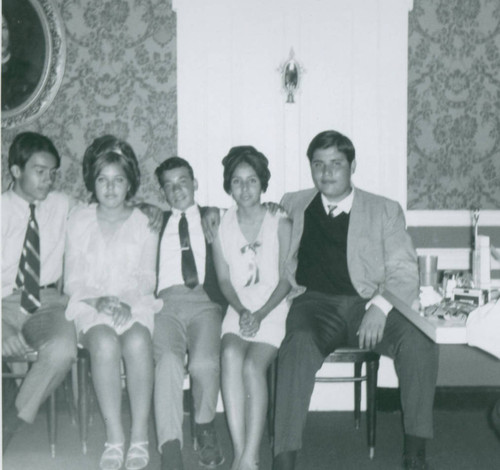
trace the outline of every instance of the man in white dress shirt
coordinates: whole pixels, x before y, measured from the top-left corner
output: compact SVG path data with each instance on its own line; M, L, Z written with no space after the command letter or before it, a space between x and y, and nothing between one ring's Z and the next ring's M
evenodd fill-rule
M212 257L212 247L205 239L201 223L201 217L207 209L195 204L194 194L197 186L190 163L179 157L171 157L163 162L155 172L161 187L172 210L164 213L163 227L160 233L158 256L158 280L157 293L164 303L163 309L155 316L154 351L156 364L154 400L159 449L162 455L162 470L183 470L182 454L183 390L186 352L189 356L188 368L192 381L192 391L194 404L195 440L199 455L199 464L208 468L213 468L223 463L224 459L218 443L214 425L214 421L220 384L220 341L222 317L226 302L219 289Z
M76 338L73 324L65 319L66 297L62 295L56 285L62 274L66 222L71 200L64 194L51 191L60 162L59 154L49 138L33 132L24 132L16 136L9 150L8 164L13 180L13 186L2 194L2 356L23 356L32 351L38 351L38 358L29 371L19 390L16 399L17 419L6 428L4 418L4 448L21 422L33 423L40 406L62 381L76 358ZM32 235L29 225L35 228L36 249L31 254L37 265L33 272L28 265L28 275L23 269L30 255L26 255L26 243ZM35 294L31 293L30 288L35 288Z

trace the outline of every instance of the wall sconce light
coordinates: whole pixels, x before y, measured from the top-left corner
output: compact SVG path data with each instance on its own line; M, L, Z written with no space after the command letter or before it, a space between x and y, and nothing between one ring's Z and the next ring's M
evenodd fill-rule
M282 80L282 86L284 90L287 95L286 103L294 103L294 94L298 89L300 85L301 81L301 77L304 71L303 67L299 64L295 58L293 47L290 51L289 57L287 61L283 63L279 70L281 72Z

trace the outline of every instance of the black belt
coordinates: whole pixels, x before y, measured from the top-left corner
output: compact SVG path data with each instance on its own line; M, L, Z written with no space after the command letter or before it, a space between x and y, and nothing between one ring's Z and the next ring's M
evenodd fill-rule
M55 283L51 283L53 284L43 285L45 286L40 286L40 290L46 289L50 289L53 288L57 289L57 284Z
M56 289L58 288L57 283L53 283L45 285L39 287L40 290L48 289L52 289L52 288ZM16 291L22 290L22 288L17 287L13 290Z

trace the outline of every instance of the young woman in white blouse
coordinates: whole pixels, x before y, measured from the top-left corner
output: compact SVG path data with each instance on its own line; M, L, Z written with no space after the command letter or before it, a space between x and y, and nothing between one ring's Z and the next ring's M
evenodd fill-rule
M104 470L118 470L125 463L126 470L138 470L146 467L149 461L148 434L148 423L153 387L152 333L155 313L161 308L162 301L154 298L157 235L148 228L148 219L142 212L126 203L139 188L140 174L137 159L129 144L112 136L108 135L96 139L85 152L83 163L83 175L86 186L92 195L91 204L76 210L69 219L66 251L65 290L70 297L66 317L75 321L79 343L90 352L92 378L105 424L107 439L99 467ZM125 437L121 416L121 392L120 364L122 357L125 364L132 419L130 445L125 459L124 455Z

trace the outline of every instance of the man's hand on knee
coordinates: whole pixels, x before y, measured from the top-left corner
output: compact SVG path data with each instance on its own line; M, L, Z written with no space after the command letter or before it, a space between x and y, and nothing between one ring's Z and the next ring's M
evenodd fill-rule
M7 337L3 337L2 342L2 356L22 356L32 349L27 345L25 340L21 332L16 333L18 334L12 334Z
M372 304L366 311L358 331L359 341L359 347L371 349L375 347L382 339L386 321L386 316L380 308Z

